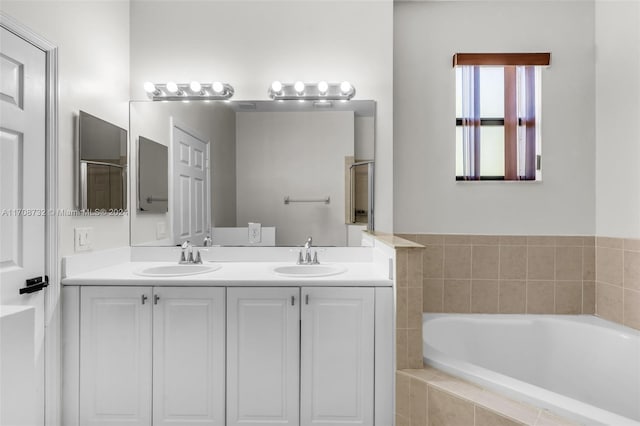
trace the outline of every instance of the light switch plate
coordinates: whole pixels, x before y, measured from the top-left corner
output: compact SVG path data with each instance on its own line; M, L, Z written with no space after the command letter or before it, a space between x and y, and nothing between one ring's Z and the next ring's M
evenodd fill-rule
M93 228L89 227L87 228L74 228L74 247L76 252L86 251L90 251L92 248L92 240Z
M156 225L156 239L160 240L166 238L166 223L164 222L157 222Z
M262 242L261 241L261 224L259 223L250 223L252 222L248 223L248 242L253 244Z

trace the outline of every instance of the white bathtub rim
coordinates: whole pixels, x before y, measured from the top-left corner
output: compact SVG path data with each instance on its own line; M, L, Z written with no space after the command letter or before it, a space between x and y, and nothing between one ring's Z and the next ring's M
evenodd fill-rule
M540 408L546 409L567 419L586 425L593 425L640 426L640 422L597 407L491 370L452 357L426 343L423 338L423 359L426 364L450 374L477 384L483 387L503 394L512 399L530 404ZM614 330L619 333L640 336L639 331L589 315L531 315L517 314L513 315L505 314L436 314L424 313L423 322L439 318L456 317L477 318L496 320L505 319L514 320L515 316L519 320L557 320L578 322ZM574 409L566 409L567 405Z
M559 320L565 322L572 322L594 326L599 328L603 328L620 333L626 338L636 337L640 339L640 331L624 325L617 323L592 315L587 314L575 315L528 314L489 314L475 313L471 314L459 313L423 313L423 321L430 319L454 317L471 318L487 320L514 320L516 316L518 320L534 320L538 321Z

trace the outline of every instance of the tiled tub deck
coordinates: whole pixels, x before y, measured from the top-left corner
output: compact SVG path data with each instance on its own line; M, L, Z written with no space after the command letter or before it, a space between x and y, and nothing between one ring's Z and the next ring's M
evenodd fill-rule
M576 425L545 410L515 401L430 367L420 369L397 370L396 375L396 426L515 426L519 425L538 426L564 426Z

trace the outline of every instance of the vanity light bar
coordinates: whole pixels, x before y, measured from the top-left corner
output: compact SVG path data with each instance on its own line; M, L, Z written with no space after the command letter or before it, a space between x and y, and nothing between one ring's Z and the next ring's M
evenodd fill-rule
M173 82L161 83L157 83L145 82L144 87L149 99L156 101L197 100L228 100L234 95L234 89L230 84L218 82L208 83L201 83L194 81L190 83L177 83Z
M354 97L356 92L354 86L346 81L339 83L328 83L324 80L317 83L306 83L299 81L292 83L282 83L278 81L274 81L269 88L268 93L270 98L275 100L349 100Z

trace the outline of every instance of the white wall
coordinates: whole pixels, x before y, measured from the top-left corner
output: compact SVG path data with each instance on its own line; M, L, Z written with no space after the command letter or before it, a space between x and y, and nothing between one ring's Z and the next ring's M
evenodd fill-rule
M137 203L137 142L140 135L166 146L170 144L172 131L170 121L171 117L180 124L194 131L211 142L210 151L211 160L210 165L211 180L210 189L212 206L211 213L211 226L235 226L236 214L235 123L235 111L224 103L138 102L132 102L131 107L131 139L130 172L134 183L131 187L132 224L131 229L133 245L160 245L167 244L172 245L175 241L155 237L157 223L164 223L169 237L171 223L168 213L137 212Z
M59 47L59 208L69 210L75 209L75 196L74 177L76 170L74 157L75 145L74 115L83 110L124 128L128 128L129 70L129 4L128 0L118 1L63 2L59 1L11 1L3 0L0 4L0 9ZM128 216L60 217L60 256L74 253L73 238L74 227L93 227L93 249L102 249L129 245L128 231L129 221Z
M192 80L209 81L216 79L228 82L236 88L234 99L268 99L267 90L273 79L288 82L300 79L306 81L352 81L357 90L356 98L377 100L376 159L376 227L381 230L392 231L392 155L392 81L393 5L391 0L354 1L166 1L162 2L133 0L131 4L131 83L133 99L146 99L142 84L146 81L165 82L169 80L184 82Z
M347 245L347 230L345 224L345 158L354 156L354 112L320 112L310 111L306 112L238 112L236 117L237 222L237 226L244 226L249 222L260 222L264 226L276 226L276 245L294 246L303 244L307 236L312 235L316 245ZM296 203L284 204L284 196L289 196L293 199L302 199L330 197L330 203Z
M595 206L594 51L594 4L590 2L429 1L425 2L396 2L394 21L394 231L405 233L539 234L593 234L595 229ZM455 182L455 82L451 56L457 52L533 52L548 51L552 52L551 67L542 70L542 183Z
M640 1L607 1L596 2L596 130L596 235L615 237L640 238Z

